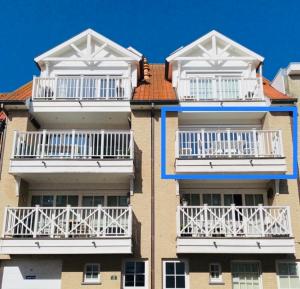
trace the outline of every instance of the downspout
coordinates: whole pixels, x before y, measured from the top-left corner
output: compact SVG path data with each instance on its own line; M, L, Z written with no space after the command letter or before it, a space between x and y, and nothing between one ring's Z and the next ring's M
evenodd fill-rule
M151 289L155 289L155 192L154 187L155 185L154 176L155 178L154 171L155 158L154 153L155 153L154 146L155 143L154 138L154 132L155 134L154 127L154 104L152 101L151 108Z

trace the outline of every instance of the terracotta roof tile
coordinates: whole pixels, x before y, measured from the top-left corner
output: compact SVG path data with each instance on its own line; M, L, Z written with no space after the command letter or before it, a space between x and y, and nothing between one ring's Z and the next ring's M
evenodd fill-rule
M31 81L27 83L13 91L8 93L0 93L0 101L3 100L11 100L15 101L20 100L22 101L27 99L31 97L32 91L32 81Z
M153 100L154 101L176 101L176 96L175 91L172 86L172 83L165 79L165 64L150 64L150 78L148 83L143 82L139 83L137 87L134 92L133 99L134 100L149 101Z
M271 85L270 81L265 78L263 78L263 87L264 95L271 99L272 100L293 100L293 98L292 98L287 95L282 93L275 88Z

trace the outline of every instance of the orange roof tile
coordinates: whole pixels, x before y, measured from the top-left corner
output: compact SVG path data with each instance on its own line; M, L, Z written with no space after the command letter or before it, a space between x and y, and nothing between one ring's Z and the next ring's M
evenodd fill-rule
M133 94L133 100L150 101L175 101L177 100L176 96L175 91L172 86L172 83L165 79L165 64L150 64L150 78L148 82L143 82L139 83Z
M31 97L32 91L32 81L31 81L27 83L13 91L9 93L4 93L0 94L0 100L11 100L15 101L20 100L25 100Z
M263 78L263 87L264 95L271 99L272 100L293 100L293 98L292 98L287 95L282 93L275 88L271 85L270 81L265 78Z

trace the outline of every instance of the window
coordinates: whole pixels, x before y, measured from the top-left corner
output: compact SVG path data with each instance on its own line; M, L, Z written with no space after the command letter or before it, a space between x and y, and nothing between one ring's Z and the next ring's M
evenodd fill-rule
M187 288L187 280L186 267L186 263L182 261L164 261L164 274L163 279L164 277L163 283L164 281L164 288Z
M37 196L32 196L31 203L32 206L34 206L38 205L44 207L53 207L54 205L54 196L48 195L35 195Z
M124 271L124 275L123 280L125 289L126 288L136 288L134 287L141 288L145 288L146 286L146 261L127 261L125 262Z
M203 204L206 204L210 206L220 206L221 204L221 195L219 194L203 194Z
M128 205L127 196L108 196L107 199L107 206L113 207L116 206L126 206Z
M221 265L218 263L212 263L209 265L210 279L210 283L223 283L221 269Z
M185 202L187 204L185 205L194 206L199 206L200 204L200 194L183 194L181 201L183 206Z
M245 195L245 205L248 206L256 206L260 204L263 205L264 203L263 199L263 195L261 194L247 194L249 195Z
M248 289L257 289L261 288L260 283L260 272L259 263L257 262L233 262L232 265L232 269L233 289L247 288Z
M296 289L300 288L300 282L299 263L293 262L278 262L277 265L278 285L278 289Z
M104 196L83 196L82 199L82 206L85 207L97 207L99 205L104 205Z
M94 263L92 264L86 264L84 270L84 278L83 282L86 283L100 283L100 264Z
M59 195L57 196L56 197L56 206L59 207L64 207L68 205L76 207L77 205L78 207L78 196L74 195Z

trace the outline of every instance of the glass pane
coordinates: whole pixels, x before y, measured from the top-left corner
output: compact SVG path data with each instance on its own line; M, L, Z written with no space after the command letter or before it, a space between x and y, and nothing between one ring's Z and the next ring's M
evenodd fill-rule
M143 275L136 275L136 286L137 286L141 287L139 286L144 286L145 284L145 276Z
M136 262L136 270L135 268L136 272L137 273L144 273L145 271L145 266L144 262Z
M175 272L174 268L175 264L174 262L167 262L165 263L166 269L166 274L174 274Z
M82 201L82 206L89 207L93 206L93 196L83 196Z
M67 196L57 196L56 199L56 206L59 207L65 207L67 204Z
M255 205L263 204L264 203L263 200L263 195L261 194L256 194L255 197Z
M54 202L54 196L43 196L42 199L42 206L47 207L52 207Z
M224 204L225 206L229 206L234 203L233 199L233 195L231 194L225 194L224 197Z
M40 196L32 196L31 202L31 206L41 205L42 199L41 201L42 197Z
M211 205L212 201L211 203L211 195L209 194L203 194L203 204Z
M221 204L221 195L219 194L213 194L212 197L212 205L215 206L220 206Z
M196 206L200 205L200 195L198 194L191 194L191 204L189 205Z
M124 206L124 207L128 205L127 198L127 196L120 196L119 199L119 206Z
M175 288L175 277L173 276L166 276L166 288Z
M134 273L135 271L135 262L126 262L125 269L125 273Z
M128 286L133 287L134 285L134 275L125 275L125 286Z
M245 205L248 206L253 206L255 205L254 200L254 196L252 195L245 195Z
M74 195L72 196L68 196L67 204L71 206L77 207L78 205L78 196Z
M278 271L279 275L288 275L289 273L288 264L286 263L279 263L278 266Z
M94 200L93 205L94 206L102 205L103 207L104 203L104 196L94 196Z
M182 262L178 262L180 263L176 263L176 273L177 275L180 274L184 275L185 273L185 264Z
M118 206L118 197L116 196L108 196L107 201L107 205L109 206L113 206L111 207L115 206Z
M176 276L176 288L185 288L185 276Z

